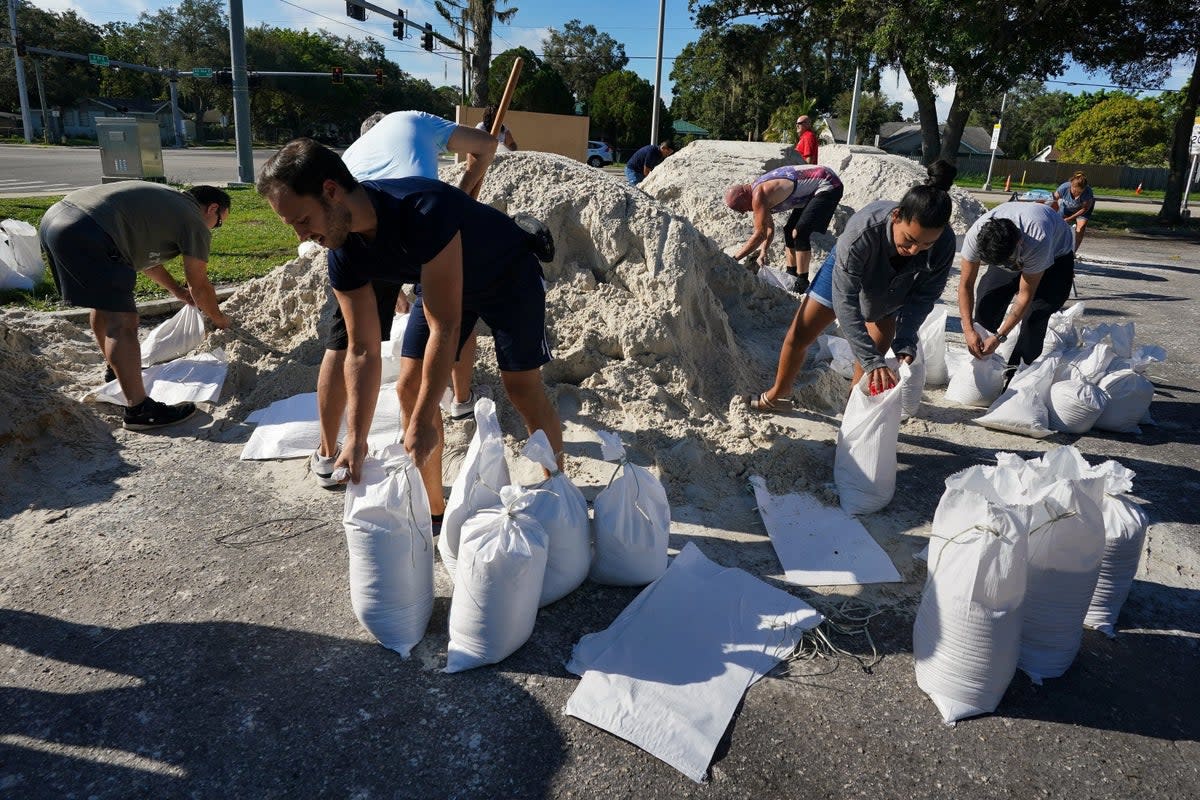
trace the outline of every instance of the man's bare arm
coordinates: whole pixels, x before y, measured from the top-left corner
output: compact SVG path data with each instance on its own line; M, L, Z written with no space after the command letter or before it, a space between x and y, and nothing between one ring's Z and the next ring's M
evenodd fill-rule
M498 142L488 133L475 128L457 125L451 135L447 144L447 150L466 157L467 168L459 182L459 188L473 197L478 197L484 175L494 159Z

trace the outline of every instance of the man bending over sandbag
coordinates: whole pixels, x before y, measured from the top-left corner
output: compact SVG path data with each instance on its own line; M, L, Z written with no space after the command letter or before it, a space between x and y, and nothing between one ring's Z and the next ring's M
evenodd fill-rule
M493 330L498 364L506 391L530 432L544 429L556 453L562 450L560 419L545 392L540 369L551 357L545 334L545 291L540 265L531 251L532 238L506 215L439 181L419 177L359 183L336 153L308 138L291 141L267 161L258 176L257 189L298 236L328 247L328 276L348 328L349 345L345 368L348 432L334 468L347 467L350 481L359 481L381 376L379 318L372 280L421 283L423 291L414 303L403 343L397 388L405 423L405 447L422 473L436 533L445 507L441 472L442 428L439 402L457 353L479 317Z
M389 114L377 112L363 122L360 137L341 156L354 177L360 181L404 178L415 176L438 179L438 153L448 151L467 156L467 166L458 187L469 193L478 188L486 170L495 157L497 141L488 134L420 111L402 111ZM335 311L326 339L326 348L319 371L317 390L321 442L310 458L310 470L319 485L329 489L340 485L331 477L338 450L338 436L346 406L346 388L343 378L348 339L345 321L339 306ZM464 419L472 415L475 397L471 384L475 350L475 337L472 331L452 372L453 404L450 411L452 419ZM384 340L390 338L393 311L408 312L408 302L399 283L381 280L372 284L378 306L381 334Z
M217 328L227 328L231 322L218 306L216 294L207 273L212 233L229 215L231 203L228 193L204 184L184 192L152 182L127 181L85 188L71 193L49 209L40 222L40 238L55 284L66 304L91 308L90 324L98 344L127 401L123 422L126 429L147 430L181 422L196 412L193 402L165 405L147 396L142 377L138 334L139 318L134 296L136 275L140 270L182 302L198 306ZM162 264L181 254L188 288L181 287Z
M1068 299L1074 276L1074 231L1053 209L1040 203L1007 202L984 214L968 229L961 251L961 268L958 298L964 339L968 349L975 358L984 358L993 353L1015 328L1024 321L1009 362L1011 374L1019 363L1030 364L1040 356L1049 319ZM979 283L977 304L975 300L976 280L981 263L991 265ZM974 321L993 333L983 340L974 330Z

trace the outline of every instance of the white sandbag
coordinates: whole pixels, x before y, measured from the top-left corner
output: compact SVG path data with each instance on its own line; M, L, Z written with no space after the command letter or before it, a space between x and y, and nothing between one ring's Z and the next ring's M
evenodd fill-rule
M558 467L554 451L544 431L538 430L529 439L521 454L551 473L548 479L530 488L538 490L525 512L539 521L548 536L548 557L539 605L544 606L554 602L575 590L587 577L591 564L592 552L590 522L586 500L581 491Z
M927 372L922 350L918 345L914 359L909 366L909 379L905 382L901 397L901 421L906 420L917 415L926 381ZM889 349L887 358L899 363L894 351Z
M438 544L439 553L450 576L454 577L462 526L467 519L482 509L499 505L500 489L510 483L509 469L505 460L504 443L493 400L483 396L475 404L476 429L459 472L452 486L444 517Z
M1006 341L999 344L995 352L1007 365L1017 345L1018 341L1024 322L1022 319L1007 335Z
M1104 375L1097 386L1107 395L1107 401L1101 413L1094 423L1094 428L1115 432L1141 434L1139 423L1148 413L1154 394L1154 384L1143 375L1131 370L1122 370Z
M822 347L826 348L830 353L831 363L831 369L840 376L849 379L853 378L856 361L849 343L846 339L836 336L822 335L817 338Z
M32 289L41 278L44 271L44 266L36 227L24 221L12 219L7 219L0 223L0 289Z
M445 672L452 673L499 662L520 648L528 639L534 628L547 560L547 535L539 522L526 512L535 494L515 486L503 486L500 491L498 505L480 510L462 524L458 566L449 616L449 640Z
M987 413L975 420L977 424L989 428L1037 438L1044 438L1053 432L1049 426L1047 399L1059 361L1059 356L1052 354L1041 358L1016 374L1005 391L989 408Z
M868 387L869 375L864 375L852 391L845 410L838 436L834 466L834 478L842 510L851 515L872 513L885 507L894 496L896 473L896 452L901 410L901 399L910 376L909 364L899 364L899 383L891 389L871 397Z
M361 481L347 484L343 521L347 543L351 603L358 620L382 645L406 657L423 636L432 614L433 602L433 545L429 503L420 474L400 443L395 443L363 461Z
M1128 358L1132 356L1135 331L1134 323L1101 323L1095 326L1083 326L1079 332L1079 339L1082 345L1093 345L1102 343L1107 339L1116 357Z
M399 374L403 340L410 315L406 313L396 313L393 318L389 339L382 343L381 352L381 385L393 383L398 379Z
M1114 358L1108 365L1108 372L1129 369L1143 375L1151 364L1164 362L1167 357L1167 351L1159 345L1143 345L1135 349L1130 358Z
M204 341L205 329L203 313L194 305L184 305L179 311L153 329L141 344L142 367L146 367L182 357L198 347Z
M1016 671L1020 645L1023 600L1026 588L1028 508L1009 509L973 491L947 488L934 515L928 555L928 574L913 629L914 664L918 686L929 695L947 723L995 710Z
M945 394L946 400L963 405L978 407L988 407L997 399L1003 390L1004 372L1007 365L1005 360L994 353L982 358L976 358L968 352L957 350L948 350L946 356L947 365L950 371L950 379ZM977 334L985 338L990 335L987 331L976 323L975 328Z
M1071 478L1060 453L1052 451L1041 459L1029 463L1036 475L1036 485L1029 487L1030 508L1029 571L1023 614L1019 666L1035 683L1064 674L1077 655L1082 639L1083 622L1093 595L1105 546L1104 525L1100 504L1106 482L1102 477Z
M227 374L228 367L225 352L218 348L210 353L199 353L142 369L142 379L145 390L152 399L169 405L186 402L215 404L219 399ZM115 379L84 395L83 400L127 406L128 402L118 380Z
M597 431L601 441L602 457L607 461L619 462L609 485L598 494L593 503L593 525L595 553L589 576L595 582L607 585L636 586L649 584L666 570L670 520L670 509L665 490L658 479L646 469L628 461L619 437L612 433Z
M1051 388L1047 404L1049 423L1052 430L1079 435L1089 432L1102 413L1109 398L1099 386L1086 380L1081 373L1076 372L1076 376L1070 379L1057 382Z
M791 292L795 284L796 278L787 274L785 271L769 266L761 266L756 274L759 280L766 284L786 291Z
M1084 622L1085 626L1099 630L1110 637L1115 636L1115 626L1136 574L1149 523L1146 513L1128 496L1135 473L1114 461L1108 461L1096 467L1096 471L1104 476L1106 481L1102 509L1106 542L1096 586Z
M948 384L949 374L945 358L946 348L945 337L946 321L948 316L946 306L936 305L923 322L918 333L918 338L926 368L926 385L930 387L940 387Z

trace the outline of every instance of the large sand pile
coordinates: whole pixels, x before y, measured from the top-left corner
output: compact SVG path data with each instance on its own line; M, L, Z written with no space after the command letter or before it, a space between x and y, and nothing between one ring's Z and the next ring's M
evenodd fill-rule
M723 203L724 190L731 184L752 181L759 176L782 165L801 163L791 146L772 143L717 141L695 141L669 158L652 172L639 187L678 213L683 213L703 232L727 252L735 252L752 233L752 217L731 211ZM925 179L925 169L909 159L891 155L872 147L828 145L820 148L820 163L835 170L844 183L845 192L827 234L813 236L813 259L823 259L852 213L873 200L880 199L899 200L909 188ZM955 206L951 222L957 234L962 234L986 209L966 191L956 187L951 191ZM782 232L778 230L769 258L771 265L782 266L785 262ZM784 215L778 215L777 224L783 224Z

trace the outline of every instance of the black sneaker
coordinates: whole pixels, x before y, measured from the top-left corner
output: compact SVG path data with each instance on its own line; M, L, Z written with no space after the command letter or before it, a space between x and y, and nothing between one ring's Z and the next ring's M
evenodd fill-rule
M546 225L539 220L527 214L518 214L513 217L513 221L528 234L530 251L543 263L548 263L553 260L555 253L555 244L551 233Z
M147 397L142 403L134 407L127 407L124 412L124 428L131 430L147 430L172 425L183 421L191 417L197 410L194 403L188 402L172 405L167 405Z
M788 269L786 272L789 277L793 279L791 291L797 294L803 294L807 292L809 287L809 279L807 273L801 277L795 270Z

